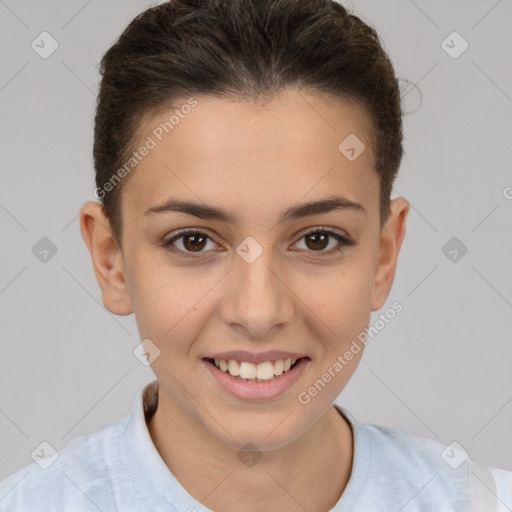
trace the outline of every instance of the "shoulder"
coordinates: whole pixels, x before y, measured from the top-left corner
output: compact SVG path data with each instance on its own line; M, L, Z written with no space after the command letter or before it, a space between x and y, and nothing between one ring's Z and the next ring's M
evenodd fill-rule
M18 470L0 483L0 512L34 510L42 512L63 510L66 505L73 504L73 510L83 512L91 510L116 510L110 472L119 454L117 439L126 419L122 419L94 433L74 438L68 445L55 455L45 458L45 450L42 446L40 459Z
M492 468L488 468L493 477L494 482L493 482L495 487L490 487L490 491L495 494L500 507L498 510L505 510L509 511L512 510L512 471L498 468L490 467ZM489 488L489 485L483 480L482 484ZM485 488L480 490L485 493Z
M453 469L459 466L463 453L454 451L453 455L454 461L450 461L451 452L449 446L437 441L398 429L374 424L359 424L358 428L364 430L369 439L373 451L382 456L391 464L395 461L399 460L403 463L414 466L418 468L443 469L449 465Z
M484 466L471 458L464 448L457 442L446 444L397 429L371 424L358 424L358 428L367 436L373 459L378 461L381 470L387 475L386 481L402 488L409 488L411 496L419 503L424 502L425 506L435 503L444 496L443 504L449 503L453 510L470 510L469 506L478 511L477 505L486 507L485 510L508 510L512 505L512 471ZM411 494L416 489L417 495Z

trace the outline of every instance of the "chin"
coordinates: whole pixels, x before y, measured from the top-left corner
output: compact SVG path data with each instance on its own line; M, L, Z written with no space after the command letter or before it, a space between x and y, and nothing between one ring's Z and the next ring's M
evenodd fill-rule
M248 444L252 445L262 452L280 449L292 443L301 436L306 427L301 428L295 421L291 420L290 415L287 419L287 413L280 412L278 419L273 415L270 417L264 414L260 415L259 420L252 417L247 417L245 421L238 416L231 422L227 421L221 426L215 423L213 426L210 421L208 427L212 434L223 444L237 451ZM228 420L230 416L226 415L224 418Z

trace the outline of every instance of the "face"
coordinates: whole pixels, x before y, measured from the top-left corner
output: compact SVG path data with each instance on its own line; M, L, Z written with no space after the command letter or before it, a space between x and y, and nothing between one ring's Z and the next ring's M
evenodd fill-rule
M283 446L305 435L327 412L356 369L365 345L349 359L339 360L368 325L371 311L382 307L391 286L408 206L403 198L392 201L392 216L381 231L379 221L379 178L373 169L368 116L357 106L331 97L289 89L265 105L196 96L197 105L158 140L156 128L170 119L171 111L148 120L140 132L140 142L152 138L156 143L132 173L120 197L123 221L122 252L115 246L96 203L88 203L82 213L82 232L90 249L96 246L95 271L101 286L105 305L115 314L135 314L141 339L154 359L151 366L160 383L161 400L189 423L226 445L238 448L250 440L262 451ZM367 147L355 160L351 151L340 152L339 145L351 134ZM332 377L315 393L307 392L327 371ZM230 375L229 371L254 378L249 381ZM194 203L188 210L177 201Z

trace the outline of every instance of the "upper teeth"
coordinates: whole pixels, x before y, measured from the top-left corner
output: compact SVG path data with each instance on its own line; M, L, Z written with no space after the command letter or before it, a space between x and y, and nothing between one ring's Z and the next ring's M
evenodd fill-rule
M240 362L232 359L228 360L214 359L216 367L225 372L227 371L231 376L239 376L244 379L250 379L269 380L276 376L280 375L284 372L288 371L293 364L297 361L297 359L287 358L286 360L280 359L273 361L267 361L257 364L244 361Z

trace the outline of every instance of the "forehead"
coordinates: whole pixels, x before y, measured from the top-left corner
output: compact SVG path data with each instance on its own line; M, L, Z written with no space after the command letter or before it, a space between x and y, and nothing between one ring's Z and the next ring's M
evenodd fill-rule
M327 95L314 94L296 90L287 90L266 103L198 95L194 97L196 103L193 108L180 108L187 103L188 98L175 102L172 108L146 119L140 128L135 149L151 140L152 149L141 159L127 183L122 195L123 207L143 213L149 207L165 200L169 196L193 199L215 204L226 203L233 209L241 208L256 213L270 210L266 206L287 201L297 203L303 198L310 200L338 190L351 200L362 202L367 194L378 196L378 178L373 168L373 149L370 142L370 120L366 111L357 104ZM358 152L365 148L355 160L347 158L346 145L355 145Z

